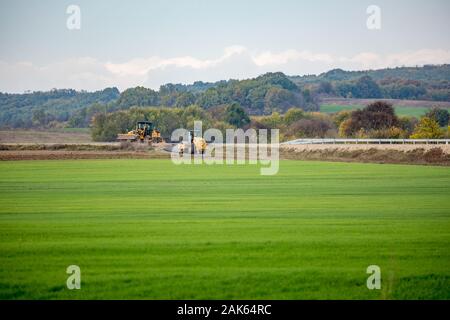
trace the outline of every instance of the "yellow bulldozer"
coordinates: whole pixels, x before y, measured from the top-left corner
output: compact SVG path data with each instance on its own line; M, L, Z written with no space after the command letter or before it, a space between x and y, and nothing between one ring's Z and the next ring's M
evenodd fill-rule
M161 143L163 140L160 131L155 128L152 122L146 121L138 121L135 129L123 134L118 134L117 141L125 141L134 142L139 140L142 143L148 141L149 144L154 143Z

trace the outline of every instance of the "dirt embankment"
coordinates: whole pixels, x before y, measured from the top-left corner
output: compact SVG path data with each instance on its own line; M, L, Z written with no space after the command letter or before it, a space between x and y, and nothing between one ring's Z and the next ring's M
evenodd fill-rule
M285 159L306 160L336 161L353 162L390 163L397 164L406 164L437 165L450 166L450 145L442 145L438 146L434 145L283 145L280 149L280 156Z

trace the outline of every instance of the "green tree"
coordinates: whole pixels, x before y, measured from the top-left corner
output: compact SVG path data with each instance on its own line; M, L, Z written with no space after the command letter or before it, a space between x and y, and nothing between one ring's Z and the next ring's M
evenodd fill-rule
M180 107L183 108L194 104L195 102L195 97L193 93L189 92L183 92L176 98L175 105L176 107Z
M239 128L240 128L250 123L250 119L246 112L245 111L239 104L235 103L233 103L227 107L225 115L225 120L229 123Z
M437 121L440 126L440 127L444 127L448 125L450 116L449 112L447 109L433 108L433 109L429 111L426 115L428 117Z
M318 93L329 94L333 94L334 92L333 87L331 83L327 81L321 81L319 84L318 89Z
M47 116L46 112L42 109L38 109L34 111L33 110L33 114L32 119L37 125L42 126L46 125L48 121L47 120Z
M183 110L182 117L181 115L183 127L187 129L192 130L194 127L194 122L197 121L202 121L202 124L204 129L210 127L211 124L211 120L206 111L200 107L196 105L192 105L182 110Z
M283 118L286 125L290 125L295 122L301 119L305 118L305 114L302 109L296 108L291 108L285 113L284 118Z
M356 86L353 92L353 96L358 98L379 98L382 96L380 88L376 82L370 77L369 76L365 76L363 77L362 77L357 81Z
M141 86L137 87L128 89L123 92L117 102L118 107L121 109L126 109L132 106L155 106L160 104L158 92L151 89L145 88Z
M265 113L267 113L275 111L279 112L283 112L293 107L300 107L304 105L304 101L301 95L292 91L285 89L277 87L271 87L267 92L265 96Z

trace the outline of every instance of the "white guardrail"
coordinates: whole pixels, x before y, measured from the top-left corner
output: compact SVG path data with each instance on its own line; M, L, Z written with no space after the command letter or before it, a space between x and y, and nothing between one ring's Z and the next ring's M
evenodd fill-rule
M330 138L328 139L298 139L282 143L282 145L291 145L314 144L445 144L449 145L450 139L336 139Z

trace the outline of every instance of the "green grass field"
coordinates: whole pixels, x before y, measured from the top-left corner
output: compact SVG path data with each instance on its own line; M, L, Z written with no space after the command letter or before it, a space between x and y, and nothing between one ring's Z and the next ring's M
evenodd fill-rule
M431 109L427 107L414 107L398 106L394 106L397 116L413 116L419 118L427 113ZM320 105L320 111L326 113L335 113L344 110L355 110L365 108L361 105L337 105L332 104L332 105Z
M450 169L443 167L282 161L277 176L260 176L258 166L175 166L168 160L68 160L64 161L40 161L0 162L0 299L84 299L88 298L215 299L450 299ZM373 264L381 266L382 290L368 290L366 286L366 267ZM67 290L66 285L66 267L73 264L81 267L81 290Z

